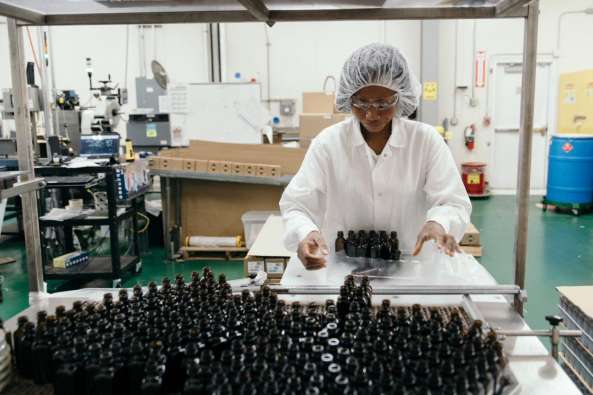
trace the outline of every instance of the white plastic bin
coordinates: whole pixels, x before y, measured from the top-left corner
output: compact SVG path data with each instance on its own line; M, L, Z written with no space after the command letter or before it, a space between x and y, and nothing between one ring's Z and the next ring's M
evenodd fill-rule
M247 249L251 248L264 224L270 215L280 215L280 211L248 211L243 214L241 218L244 228L245 239Z

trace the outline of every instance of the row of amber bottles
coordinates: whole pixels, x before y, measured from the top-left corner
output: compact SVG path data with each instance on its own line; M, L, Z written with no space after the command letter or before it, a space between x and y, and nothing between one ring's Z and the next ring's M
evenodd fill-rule
M386 260L399 260L401 256L401 252L399 249L399 242L396 231L392 231L388 237L386 230L378 232L374 231L367 232L363 230L357 232L350 230L346 239L343 231L338 231L335 243L335 252L343 251L346 256L353 258L381 259Z
M245 291L235 295L222 274L216 282L211 271L206 268L201 276L196 272L187 284L180 275L172 282L165 278L159 288L152 282L144 293L140 287L134 287L131 297L126 290L120 291L117 300L107 293L100 304L76 302L69 311L61 305L52 315L40 311L35 324L21 316L14 338L18 373L38 384L53 383L56 394L218 394L478 394L497 393L504 385L502 350L494 334L483 335L480 321L470 323L463 311L456 308L394 307L386 299L378 306L372 306L372 288L367 278L357 285L351 275L347 277L336 301L329 299L323 304L285 303L266 287L255 293Z

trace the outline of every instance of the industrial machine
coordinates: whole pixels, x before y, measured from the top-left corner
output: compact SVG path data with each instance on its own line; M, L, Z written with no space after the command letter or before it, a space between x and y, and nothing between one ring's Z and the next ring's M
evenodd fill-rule
M136 95L138 108L130 112L127 127L127 137L132 141L133 145L137 150L148 151L156 151L163 147L168 147L172 145L171 132L171 126L168 106L166 105L168 78L167 74L163 66L158 61L153 60L151 64L153 75L152 79L141 77L136 78Z
M71 153L78 154L80 147L81 122L80 115L80 103L78 94L73 90L60 90L56 92L55 101L55 107L53 112L55 129L61 141L69 147Z
M128 93L126 88L119 88L116 83L114 86L109 73L107 80L98 80L99 86L93 86L93 71L91 58L86 58L86 70L89 80L89 90L93 93L94 101L93 106L89 107L82 115L81 128L82 133L93 133L97 134L113 132L119 123L120 119L120 106L126 104L128 100Z

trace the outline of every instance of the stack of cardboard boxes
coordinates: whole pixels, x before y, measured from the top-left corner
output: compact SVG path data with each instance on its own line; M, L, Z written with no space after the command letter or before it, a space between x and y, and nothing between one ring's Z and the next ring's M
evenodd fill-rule
M164 157L151 157L149 163L151 169L166 170L185 171L190 172L248 176L263 177L272 177L281 176L281 166L277 165L271 165L252 163L248 163L219 160L188 159Z
M150 166L152 170L176 171L179 183L172 183L171 196L179 195L181 226L181 241L190 236L235 236L243 233L244 228L241 218L243 214L251 210L268 211L279 211L278 203L284 189L284 185L270 185L266 183L258 184L257 177L291 176L297 173L305 154L305 150L300 148L291 148L267 144L237 144L192 140L188 148L178 148L161 151L160 155L150 159ZM229 180L213 181L193 178L191 173L216 173L229 176ZM252 183L240 183L233 179L233 175L253 176ZM176 199L172 199L169 213L176 213ZM186 173L191 177L183 177Z
M324 129L345 119L351 114L337 113L335 107L335 94L322 92L303 92L303 112L299 117L299 138L301 148L308 148L313 138Z

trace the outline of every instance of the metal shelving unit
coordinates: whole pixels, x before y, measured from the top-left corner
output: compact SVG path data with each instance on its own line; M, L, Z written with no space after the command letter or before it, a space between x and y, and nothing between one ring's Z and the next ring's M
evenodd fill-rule
M75 227L86 226L109 226L110 256L91 256L86 264L66 269L53 267L46 254L42 255L44 279L82 280L105 279L111 279L115 288L121 283L123 272L138 272L141 267L141 261L138 238L138 225L137 214L139 210L143 209L145 195L147 188L135 192L123 199L118 197L117 172L118 165L95 167L73 168L46 166L34 168L36 175L47 177L74 177L82 175L91 175L96 176L92 181L68 183L66 179L62 182L48 184L40 193L40 215L45 211L43 196L51 189L85 189L90 186L105 190L107 197L107 215L92 215L81 218L58 220L39 218L39 226L42 232L49 228L60 228L64 234L64 253L75 251L73 232ZM133 241L133 255L121 255L120 248L119 233L121 226L126 224L130 218L132 223ZM41 247L46 247L47 240L42 239ZM121 211L122 206L126 209Z
M164 245L169 259L172 259L175 254L181 247L181 239L180 228L182 212L181 211L181 179L189 179L211 181L236 183L266 185L279 186L286 186L293 177L289 175L276 177L243 176L184 171L154 169L150 171L152 175L160 176L161 184L161 195L163 219L163 231ZM176 208L175 213L171 213L171 206Z
M250 22L259 21L272 25L277 22L294 21L383 20L406 19L470 19L493 18L522 18L524 22L521 112L519 150L516 232L514 247L515 283L524 289L527 246L527 232L535 82L539 0L422 0L344 1L334 0L299 2L287 0L243 0L163 1L147 2L132 0L108 1L82 0L74 2L67 0L0 0L0 14L8 16L8 24L17 127L17 135L21 136L18 147L21 170L31 171L32 161L28 129L29 121L26 109L26 90L24 64L23 25L75 25L106 24ZM514 305L519 314L523 313L523 301L515 297ZM39 281L31 277L32 291L38 290Z
M20 171L6 171L4 172L0 172L0 200L11 198L26 193L38 190L45 185L43 178L36 178L26 181L19 181L20 176L26 175L25 173ZM7 188L2 187L8 182L12 182L11 186Z

